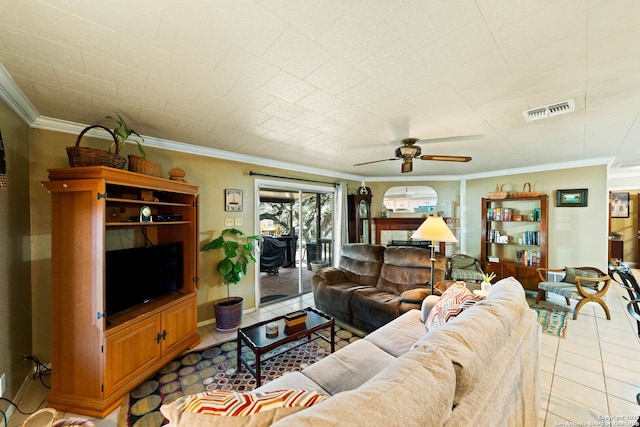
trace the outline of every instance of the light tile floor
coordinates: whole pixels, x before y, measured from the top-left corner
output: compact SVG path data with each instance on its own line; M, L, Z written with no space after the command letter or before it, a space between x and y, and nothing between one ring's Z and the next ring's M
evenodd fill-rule
M576 321L569 320L567 335L564 339L543 334L540 369L541 373L541 408L538 426L583 425L625 425L632 426L634 421L624 417L640 415L640 407L636 402L636 394L640 392L640 345L635 322L626 311L626 303L621 297L626 294L616 283L612 283L611 289L605 298L611 311L612 320L607 320L600 306L589 304L582 309ZM243 324L248 325L309 306L313 306L313 299L310 293L296 298L264 306L257 311L245 314ZM32 410L45 404L46 389L37 381L33 381L19 404L22 410ZM220 333L212 325L199 328L202 340L199 349L235 338L235 333ZM117 410L106 418L95 422L98 427L117 427ZM20 427L25 417L16 411L9 423L9 427ZM564 300L550 295L549 300L564 305ZM606 423L615 417L619 417L616 422ZM60 414L61 417L70 417L74 414Z

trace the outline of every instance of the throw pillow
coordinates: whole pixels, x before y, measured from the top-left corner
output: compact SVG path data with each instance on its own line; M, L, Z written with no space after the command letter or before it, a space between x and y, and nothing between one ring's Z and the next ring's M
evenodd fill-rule
M453 284L446 290L440 299L431 310L427 319L425 326L429 330L443 325L452 318L455 317L477 302L486 299L481 295L475 295L465 287L457 284Z
M238 421L239 425L247 425L254 424L248 420L259 416L260 421L265 421L264 416L273 422L296 411L313 405L327 398L327 396L316 391L294 390L277 390L273 391L239 393L230 391L210 391L182 397L170 404L161 406L161 411L173 426L185 425L192 426L219 424L218 419L224 425L235 425L234 419ZM229 421L222 421L223 417Z
M576 277L583 277L596 278L601 277L599 273L594 271L581 269L570 267L565 267L565 276L562 280L562 282L576 284ZM587 282L581 284L586 287L597 287L597 283Z

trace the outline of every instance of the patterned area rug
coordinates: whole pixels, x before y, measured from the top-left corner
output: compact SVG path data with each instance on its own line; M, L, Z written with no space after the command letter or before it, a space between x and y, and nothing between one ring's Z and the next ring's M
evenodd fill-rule
M552 310L540 307L532 307L538 314L538 321L542 327L542 332L551 335L565 338L568 324L568 317L569 313L564 311Z
M538 321L542 327L542 332L551 335L566 338L569 316L572 312L569 306L558 304L544 300L541 300L538 304L534 303L536 298L535 294L531 295L527 294L527 301L531 309L535 310L538 314Z
M171 362L125 397L119 413L118 427L157 427L167 423L158 408L164 403L169 403L184 395L189 395L208 390L252 391L256 386L256 380L244 366L242 374L236 373L236 340L185 354ZM281 347L264 356L263 359L283 351L288 350L262 363L261 367L264 384L288 372L299 371L330 354L330 344L321 338L295 347L307 339L303 339ZM362 337L336 325L335 351ZM242 346L243 356L249 362L255 362L255 357L250 350ZM328 338L329 330L319 332Z

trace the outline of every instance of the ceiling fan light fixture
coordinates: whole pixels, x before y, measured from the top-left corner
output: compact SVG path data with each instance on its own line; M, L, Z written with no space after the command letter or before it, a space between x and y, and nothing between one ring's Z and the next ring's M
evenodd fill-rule
M396 155L398 155L407 158L405 157L410 157L412 158L418 155L418 147L412 146L401 146L403 147L399 147L396 151Z

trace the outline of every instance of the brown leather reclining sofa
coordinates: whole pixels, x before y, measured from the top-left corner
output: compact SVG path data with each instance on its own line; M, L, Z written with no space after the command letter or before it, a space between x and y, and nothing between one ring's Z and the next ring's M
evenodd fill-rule
M431 272L430 251L422 248L397 246L385 248L384 246L367 244L346 244L342 247L339 267L327 267L316 272L312 278L312 286L316 308L338 319L366 332L371 332L411 309L420 309L423 299L431 293L429 285ZM434 270L435 284L444 279L446 260L444 255L437 253Z

